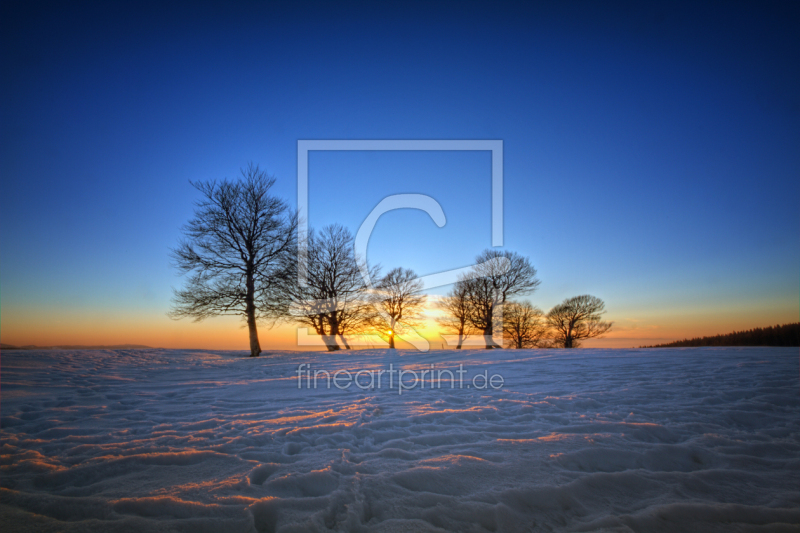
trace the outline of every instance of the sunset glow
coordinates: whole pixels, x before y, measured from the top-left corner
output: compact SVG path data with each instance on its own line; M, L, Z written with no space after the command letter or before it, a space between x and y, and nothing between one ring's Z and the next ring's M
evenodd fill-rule
M331 28L314 29L326 45L324 52L297 32L270 15L269 32L243 18L242 32L211 44L190 28L164 35L166 52L154 54L128 40L133 33L106 33L107 23L66 12L46 17L20 7L21 29L8 37L30 56L47 59L9 74L14 80L5 128L26 135L11 135L3 165L0 341L10 345L137 344L169 348L248 349L247 331L238 317L213 317L198 323L169 320L172 292L185 284L169 259L199 196L190 182L236 177L251 160L276 177L274 193L291 207L297 207L298 139L496 139L503 142L503 247L529 257L543 283L525 299L545 312L568 297L589 293L604 300L612 330L602 338L586 341L586 347L627 347L797 321L800 316L798 186L796 114L789 104L797 91L790 71L769 65L792 64L792 51L767 39L750 44L738 38L753 21L771 28L792 17L730 14L733 31L713 17L702 23L681 17L674 20L676 34L607 29L647 27L650 15L596 13L590 30L564 13L531 8L518 19L536 21L534 28L560 28L543 48L536 29L519 33L512 16L478 39L462 40L457 24L440 35L424 33L404 51L388 45L382 36L415 26L411 21L387 23L393 30L362 33L370 24L351 23L352 44ZM308 225L314 229L338 222L355 234L373 208L390 194L411 193L429 196L442 207L447 222L439 228L424 211L409 209L387 212L373 228L366 259L371 266L412 268L420 277L470 265L481 250L492 247L491 153L484 151L328 151L308 152ZM258 326L263 348L299 350L295 323ZM437 302L450 288L430 289L420 332L432 345L442 344ZM64 26L53 21L71 19L96 46L83 46L63 36ZM356 50L371 50L376 56L372 70L345 59ZM147 27L151 17L127 15L115 21L124 28ZM232 96L210 79L250 79ZM493 68L468 68L461 60L486 56L498 62ZM303 62L317 54L332 74L319 84L319 64ZM267 39L260 54L245 44L249 36ZM292 52L272 54L274 38ZM166 19L185 20L179 12L169 12ZM402 335L386 332L405 348ZM231 74L207 77L205 69ZM415 94L425 86L424 98L399 96ZM581 46L585 38L601 47Z
M800 397L798 391L800 332L800 2L486 0L137 2L1 2L3 83L0 87L0 521L3 533L39 531L124 532L359 532L790 531L800 525Z

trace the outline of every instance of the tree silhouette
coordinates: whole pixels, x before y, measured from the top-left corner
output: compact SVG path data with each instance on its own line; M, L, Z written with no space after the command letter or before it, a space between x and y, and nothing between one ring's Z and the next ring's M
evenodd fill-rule
M390 348L395 348L395 335L420 325L418 319L424 307L427 297L419 292L423 289L423 284L411 269L395 268L377 282L373 296L373 303L379 312L376 316L374 323L380 334L388 337Z
M528 302L507 302L503 309L503 329L507 347L519 349L537 347L546 331L542 311Z
M437 319L437 323L442 327L445 333L456 334L458 338L456 349L461 349L465 337L473 332L473 328L469 320L469 303L467 299L467 288L466 284L462 282L456 283L451 291L438 302L438 308L443 311L444 315Z
M554 344L566 348L574 348L579 346L582 339L599 337L611 329L613 322L604 322L600 319L605 312L605 304L601 299L590 295L582 295L567 299L550 310L546 317L546 322L554 333Z
M299 285L297 275L298 265L295 257L287 263L284 277L290 280L280 286L276 292L274 300L280 302L279 308L287 319L310 327L322 337L329 351L339 350L337 336L345 348L349 348L345 335L363 332L374 322L375 311L359 267L363 260L355 256L352 233L341 225L335 224L324 227L320 232L309 231L307 243L299 243L305 248L307 260L306 267L306 285ZM372 267L369 272L373 279L379 276L378 267Z
M472 275L459 281L465 291L469 310L468 319L471 325L483 333L487 349L498 347L492 339L493 332L499 325L498 309L512 296L528 294L534 291L540 283L536 276L536 270L531 264L529 259L514 252L487 249L476 257L476 263L472 270Z
M727 334L700 337L651 346L641 346L645 348L676 347L725 346L776 346L791 347L800 346L800 322L781 325L769 326L765 328L754 328L749 330L737 331Z
M225 315L239 315L244 317L248 328L251 357L258 356L261 352L256 323L267 315L258 311L270 307L265 303L274 288L284 282L282 264L293 249L296 220L282 200L269 194L276 180L251 163L247 169L242 169L242 179L191 183L203 196L195 205L194 217L182 229L184 237L170 253L175 266L183 274L191 274L184 289L174 290L173 305L169 315L176 319L187 317L200 321L212 316Z

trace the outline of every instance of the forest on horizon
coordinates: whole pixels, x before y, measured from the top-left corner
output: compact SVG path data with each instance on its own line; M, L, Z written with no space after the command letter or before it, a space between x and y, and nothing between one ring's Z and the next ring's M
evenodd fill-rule
M763 328L755 328L743 331L735 331L731 333L712 336L699 337L650 346L642 346L642 348L683 347L724 346L765 346L788 347L800 347L800 322L787 324L770 326Z

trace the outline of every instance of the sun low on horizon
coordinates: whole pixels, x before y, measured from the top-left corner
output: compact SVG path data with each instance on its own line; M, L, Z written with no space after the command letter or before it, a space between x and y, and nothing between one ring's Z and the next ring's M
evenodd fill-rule
M800 531L800 209L800 1L746 1L420 0L87 2L2 2L0 118L0 516L2 532L388 533L412 531L446 533Z
M56 6L42 11L16 4L3 9L18 24L4 38L9 48L0 206L0 341L12 346L107 345L133 344L167 348L248 349L248 332L242 317L170 318L174 293L188 286L171 257L203 196L192 184L238 180L251 164L276 179L269 191L315 230L337 223L355 236L382 201L393 196L424 195L441 209L442 221L417 207L389 210L375 221L363 259L382 274L403 267L422 277L470 267L484 250L510 251L530 260L540 285L512 299L533 305L545 314L569 298L591 294L605 302L603 320L614 324L603 336L583 341L583 347L632 347L797 322L800 318L800 269L797 90L797 45L787 28L794 12L788 5L692 8L689 4L633 8L584 6L582 12L533 6L491 10L441 5L422 18L389 16L394 8L365 8L342 18L334 6L303 10L243 5L226 10L172 6L153 13L128 9ZM424 290L427 300L414 329L431 345L446 346L438 302L454 288L451 283ZM260 320L258 336L264 349L312 349L299 343L297 320ZM467 39L472 24L484 30ZM429 23L440 32L420 31ZM399 35L401 47L386 36Z

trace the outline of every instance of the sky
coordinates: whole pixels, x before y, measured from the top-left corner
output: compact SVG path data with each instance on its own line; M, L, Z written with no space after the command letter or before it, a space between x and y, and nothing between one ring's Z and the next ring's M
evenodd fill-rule
M800 320L800 42L800 6L796 2L600 3L567 1L524 4L499 2L179 3L169 4L4 2L0 16L4 81L0 90L0 340L8 345L139 344L169 348L247 349L247 332L236 317L175 321L167 317L173 290L184 283L168 259L199 196L188 181L234 178L252 161L276 177L275 194L297 207L297 142L310 139L487 139L503 141L503 248L528 256L538 271L541 287L527 299L545 311L568 297L589 293L604 299L613 332L585 346L627 347ZM309 157L309 223L313 228L340 222L354 233L381 199L397 193L429 194L443 207L448 223L439 229L423 211L405 210L384 214L372 235L366 259L388 270L399 265L424 275L470 265L481 251L491 247L491 153L484 151L438 152L312 152ZM295 327L260 327L263 348L297 348ZM432 301L448 286L431 291ZM431 343L441 342L432 326Z

